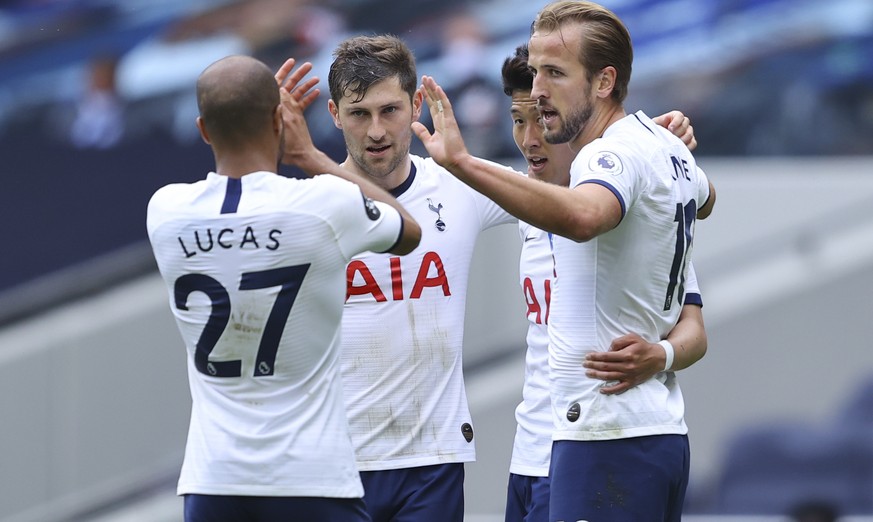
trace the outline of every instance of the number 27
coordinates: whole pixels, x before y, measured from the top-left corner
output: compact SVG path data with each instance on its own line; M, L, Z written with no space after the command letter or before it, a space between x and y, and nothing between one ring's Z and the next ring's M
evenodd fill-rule
M221 337L229 321L231 314L231 306L229 294L222 284L210 276L203 274L186 274L177 279L174 286L175 306L181 310L188 310L187 303L188 296L195 291L200 291L207 295L211 302L211 312L196 345L195 356L195 367L201 373L216 377L240 377L242 360L218 361L210 361L209 356ZM249 290L273 287L281 287L268 318L259 344L254 367L254 377L273 375L275 360L286 322L310 264L305 264L262 271L242 273L239 290Z

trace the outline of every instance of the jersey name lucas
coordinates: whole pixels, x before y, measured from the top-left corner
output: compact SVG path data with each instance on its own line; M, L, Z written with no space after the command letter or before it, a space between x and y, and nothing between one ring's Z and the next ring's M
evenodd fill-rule
M185 257L190 258L200 253L207 253L211 251L217 246L225 250L235 248L255 250L263 247L269 250L275 250L280 247L279 237L283 231L276 229L272 229L267 232L256 232L252 226L246 226L245 230L240 233L239 229L230 228L195 230L189 235L185 237L179 236L177 238Z

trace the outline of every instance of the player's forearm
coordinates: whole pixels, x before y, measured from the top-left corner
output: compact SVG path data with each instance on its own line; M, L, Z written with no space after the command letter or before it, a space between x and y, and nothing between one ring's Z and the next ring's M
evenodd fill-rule
M694 364L704 356L707 350L707 338L704 326L701 307L694 305L684 305L676 326L671 330L666 339L674 348L674 359L671 370L676 371L684 369Z
M354 183L360 187L363 194L370 199L390 205L399 212L404 221L404 230L399 242L391 252L399 255L403 255L415 249L419 245L421 234L420 227L415 220L399 202L386 191L365 177L356 174L342 167L321 151L313 148L312 152L305 154L297 154L292 158L287 158L286 163L295 165L310 177L325 174L333 175Z
M447 167L454 175L499 205L512 215L543 230L579 241L588 240L600 233L596 217L589 212L592 207L581 196L570 189L522 176L503 167L466 155L454 164Z

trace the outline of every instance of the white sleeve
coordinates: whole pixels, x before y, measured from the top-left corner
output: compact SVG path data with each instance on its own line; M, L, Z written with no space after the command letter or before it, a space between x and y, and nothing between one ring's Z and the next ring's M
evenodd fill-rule
M518 223L518 219L514 216L510 214L499 205L480 193L473 191L476 195L477 203L477 207L480 213L480 217L483 224L482 230L488 229L494 226L511 223ZM486 162L492 165L506 170L518 175L525 175L507 166L483 159Z
M698 284L693 262L689 262L689 265L685 282L685 296L683 300L683 304L694 304L703 307L702 296Z
M334 224L336 237L341 250L348 259L364 251L385 252L393 248L400 239L403 229L403 220L399 212L388 204L378 202L364 196L359 186L351 182L332 176L319 176L326 182L335 186L330 187L330 198L334 203Z
M708 200L711 195L710 190L708 178L702 168L697 164L698 182L698 209L704 206Z
M641 169L630 153L617 144L601 139L586 146L572 163L570 187L575 188L581 184L590 183L598 184L610 190L618 200L621 206L623 219L630 207L638 197L643 186L644 177L640 175Z

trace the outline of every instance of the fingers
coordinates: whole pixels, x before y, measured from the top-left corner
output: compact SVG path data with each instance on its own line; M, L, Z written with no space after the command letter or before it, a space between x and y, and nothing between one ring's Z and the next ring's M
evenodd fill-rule
M279 86L289 91L293 91L302 78L303 78L312 70L312 66L311 62L306 62L296 69L293 69L296 62L294 58L288 58L277 72L275 77Z
M300 85L295 88L291 91L291 95L300 103L302 109L304 110L310 106L320 94L320 90L314 88L319 82L318 77L313 77L308 79Z
M425 102L428 104L432 117L442 114L452 115L452 109L451 104L442 88L436 82L431 76L422 76L422 85L421 89Z
M449 103L447 98L442 90L432 77L426 76L422 76L422 84L419 89L425 102L428 106L432 118L436 127L437 121L437 117L443 115L446 107ZM422 143L426 143L431 139L432 135L422 123L416 121L412 123L412 129L414 133Z
M310 62L306 62L298 68L291 72L286 81L284 87L285 88L292 92L297 89L298 84L305 76L311 72L313 66ZM312 78L318 83L317 82L317 77ZM313 81L310 78L309 82Z
M611 385L606 385L601 387L599 391L603 394L608 395L614 395L623 393L633 387L631 383L623 381L619 381L617 384Z
M667 129L677 135L681 135L684 132L683 129L690 125L690 119L679 111L671 111L668 115L670 119Z
M682 140L690 151L694 151L696 148L698 143L694 134L693 127L689 124L685 133L682 137Z
M282 65L274 76L277 82L280 87L282 86L286 78L290 72L293 68L296 61L294 58L289 58Z
M293 58L288 58L275 74L275 78L281 90L285 93L290 93L294 101L297 101L304 110L313 103L316 98L320 95L320 90L314 88L319 82L318 77L312 77L301 83L304 77L311 72L313 65L309 62L305 62L296 69L293 69L297 61Z
M675 110L658 117L655 121L661 125L665 125L669 131L680 138L685 143L689 150L693 151L697 146L697 142L691 122L689 117L685 116L681 111Z
M587 368L594 367L589 364L597 363L612 364L624 362L628 358L627 355L619 351L610 351L608 352L593 352L586 354L583 366Z
M621 336L614 339L613 340L610 345L610 351L613 352L619 351L629 346L643 340L640 336L636 334L626 334ZM592 352L587 355L594 355L601 352Z
M627 375L621 372L588 370L586 374L587 377L603 381L605 383L599 388L600 393L609 395L621 393L633 387L634 383Z
M320 89L314 89L313 90L304 94L300 101L300 104L303 110L307 108L317 99L320 94ZM316 81L317 84L317 78Z
M425 126L421 123L416 121L411 124L412 131L418 138L422 143L426 143L430 139L431 135Z

